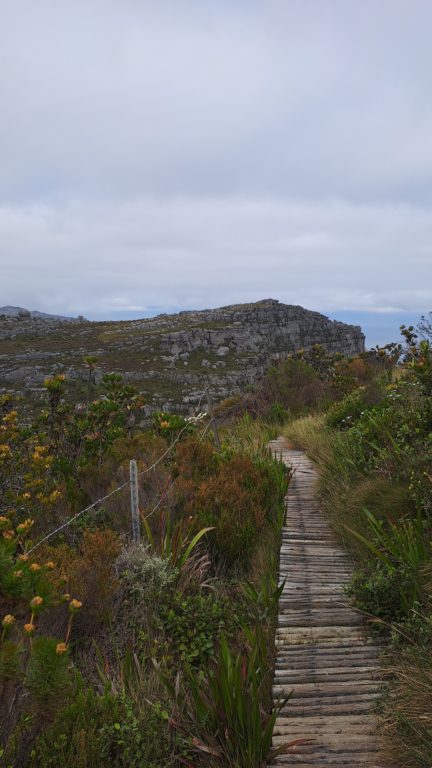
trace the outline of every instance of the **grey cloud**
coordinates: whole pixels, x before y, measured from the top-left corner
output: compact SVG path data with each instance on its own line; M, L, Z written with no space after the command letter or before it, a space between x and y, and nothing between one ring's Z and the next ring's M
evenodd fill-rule
M282 195L347 195L353 198L427 196L432 164L432 124L429 31L432 21L432 6L423 1L411 3L384 0L378 4L334 1L197 3L178 0L169 3L137 2L29 2L7 3L1 42L4 64L0 78L0 91L6 107L2 120L1 189L4 198L82 192L93 195L275 193Z
M277 0L151 0L61 0L0 0L0 255L1 263L0 304L17 303L57 312L110 313L120 307L142 309L152 306L206 306L272 295L319 309L426 309L431 305L432 109L431 50L432 4L420 0Z
M0 237L12 265L0 289L0 306L12 295L19 295L24 305L34 304L34 295L40 296L39 308L109 316L110 309L143 312L154 306L212 306L233 301L254 300L271 295L288 302L329 311L338 309L379 310L423 310L432 305L430 270L432 247L432 220L429 211L405 205L363 206L337 201L322 204L266 198L252 200L237 198L111 201L101 203L73 202L66 205L0 209Z

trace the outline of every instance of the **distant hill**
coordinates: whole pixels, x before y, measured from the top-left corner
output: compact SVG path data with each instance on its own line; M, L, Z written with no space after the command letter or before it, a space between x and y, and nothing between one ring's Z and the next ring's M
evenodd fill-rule
M23 317L28 317L46 320L50 320L62 322L73 322L76 318L45 313L35 310L28 310L24 308L9 305L7 306L0 307L0 315L16 318Z
M214 309L159 315L153 318L123 321L93 322L80 318L75 320L27 313L0 317L0 388L18 390L31 396L36 395L46 377L61 372L78 387L83 386L89 375L83 358L90 355L96 358L96 381L106 372L119 372L143 393L150 408L173 410L179 407L186 411L199 401L204 388L210 387L216 401L231 396L254 384L272 364L301 348L308 349L319 342L327 351L354 355L364 350L364 335L360 327L332 320L319 313L270 299L250 304L240 304Z

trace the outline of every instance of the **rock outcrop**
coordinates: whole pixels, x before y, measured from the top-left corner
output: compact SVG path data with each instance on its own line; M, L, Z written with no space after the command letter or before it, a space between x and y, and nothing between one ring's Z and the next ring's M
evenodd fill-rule
M23 314L0 317L0 387L38 391L45 377L61 371L78 382L87 376L83 362L84 355L94 355L97 359L96 367L99 378L105 371L119 371L136 384L154 406L168 408L182 404L185 410L196 402L205 386L210 386L216 399L228 396L255 382L272 363L301 348L306 349L318 343L330 351L352 356L364 350L364 336L360 327L330 320L322 314L269 299L252 304L234 305L212 310L185 312L148 319L116 322L90 322L82 318L71 322Z

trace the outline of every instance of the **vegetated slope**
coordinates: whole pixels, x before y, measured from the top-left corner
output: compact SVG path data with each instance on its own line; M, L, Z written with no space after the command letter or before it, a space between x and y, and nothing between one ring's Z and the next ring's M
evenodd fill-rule
M364 350L364 337L359 327L333 321L318 313L269 299L253 304L242 304L210 310L164 315L151 319L116 322L90 322L83 319L67 323L26 315L0 317L0 387L25 391L34 397L40 391L44 378L62 372L79 384L87 379L88 371L83 363L84 356L93 356L96 382L107 372L120 372L143 393L148 403L167 410L179 406L187 409L197 402L204 386L210 386L216 398L220 399L241 391L245 386L253 384L273 362L300 348L309 348L318 343L330 353L355 354Z

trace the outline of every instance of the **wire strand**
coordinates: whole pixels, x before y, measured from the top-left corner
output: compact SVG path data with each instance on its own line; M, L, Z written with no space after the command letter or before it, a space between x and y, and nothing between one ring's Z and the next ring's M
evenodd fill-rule
M156 468L161 461L167 456L179 441L182 435L190 425L188 422L180 431L174 440L167 449L157 460L154 464L138 473L137 478L151 471ZM200 406L205 393L202 393L199 401L195 409L193 417L197 415L197 412Z
M144 515L144 519L149 519L157 510L160 506L162 502L168 495L170 491L176 482L178 478L178 476L173 479L170 485L166 488L159 499L157 503L153 508L148 514ZM208 430L211 425L212 421L210 420L203 431L202 435L200 437L198 444L201 444Z
M37 549L42 544L71 524L81 516L117 493L131 483L129 479L110 492L78 512L71 518L45 536L26 552L27 556ZM179 433L175 439L163 454L148 468L138 473L137 478L156 468L161 461L166 458L178 442L181 436L189 426L188 422ZM196 417L199 408L205 394L205 391L201 396L193 414L192 418ZM162 495L158 505L160 504L164 496ZM208 425L202 436L202 439L209 425Z
M72 523L82 515L109 498L130 484L130 480L129 479L109 493L94 502L82 510L75 514L75 515L60 526L49 533L38 542L29 550L25 553L28 555L30 554L43 543Z

